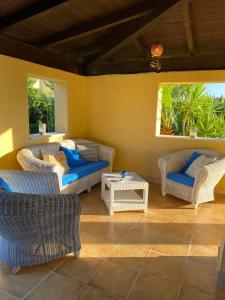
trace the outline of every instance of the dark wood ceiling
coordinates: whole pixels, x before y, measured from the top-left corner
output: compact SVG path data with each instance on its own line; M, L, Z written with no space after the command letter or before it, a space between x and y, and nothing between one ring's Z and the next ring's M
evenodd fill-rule
M150 56L149 51L151 44L156 41L160 41L163 45L165 50L163 56L160 60L162 65L162 71L225 69L225 4L223 0L106 0L0 0L0 53L71 72L86 75L95 75L119 73L130 73L149 72L153 71L149 65Z

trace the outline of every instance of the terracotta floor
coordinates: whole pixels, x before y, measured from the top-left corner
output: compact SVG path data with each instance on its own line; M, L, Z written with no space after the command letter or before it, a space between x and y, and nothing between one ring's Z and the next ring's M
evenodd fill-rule
M225 219L225 196L217 195L216 202L202 205L196 210L192 209L187 203L170 196L162 197L158 186L150 185L149 213L135 212L117 213L113 216L109 216L103 202L100 199L100 191L99 187L94 188L90 194L86 193L81 196L82 213L81 220L81 228L82 250L80 259L76 260L69 256L41 266L25 268L17 275L12 275L7 266L2 266L0 277L0 300L20 299L39 300L65 300L114 300L118 299L139 300L210 300L215 299L220 300L225 299L225 289L216 288L216 277L217 247L221 240L223 234Z

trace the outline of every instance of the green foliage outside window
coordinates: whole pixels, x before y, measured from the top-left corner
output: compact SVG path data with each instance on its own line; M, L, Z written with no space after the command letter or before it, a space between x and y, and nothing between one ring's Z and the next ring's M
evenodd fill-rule
M54 83L48 80L44 80L28 77L28 90L29 112L29 126L30 134L39 133L39 123L45 123L47 126L47 132L55 132L55 123L54 100ZM38 86L37 83L41 83Z
M221 138L225 138L225 100L223 96L219 97L212 96L208 90L206 84L164 84L161 91L162 93L161 127L161 134L168 135L189 136L191 128L197 128L197 135L200 137Z

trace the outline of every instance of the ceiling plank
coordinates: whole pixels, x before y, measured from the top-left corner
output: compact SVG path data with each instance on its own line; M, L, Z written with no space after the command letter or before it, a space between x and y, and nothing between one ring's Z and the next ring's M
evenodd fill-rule
M150 49L149 51L148 48L144 39L142 36L140 36L136 38L136 43L141 52L144 56L145 59L149 59L151 57L150 53Z
M53 52L47 51L49 50L40 49L20 41L16 40L15 39L2 34L0 34L0 54L1 54L21 59L50 67L55 68L74 73L79 73L79 69L76 63L72 60L67 57L63 57Z
M70 0L42 0L28 6L19 10L12 14L4 17L0 19L0 32L6 31L9 27L27 19L38 14L55 7L65 2L67 2Z
M95 55L89 59L86 63L85 67L87 71L100 61L106 58L130 40L135 38L140 35L141 31L154 22L156 22L163 14L168 12L172 8L176 7L178 5L183 4L187 0L166 0L162 1L158 0L156 2L156 7L153 12L151 12L145 16L138 19L138 20L126 22L123 28L116 30L114 36L111 35L109 39L103 42L105 46Z
M190 14L190 5L188 1L186 2L184 2L184 3L181 7L182 14L184 22L185 32L187 42L189 51L191 55L194 55L195 51L194 41L192 28Z
M149 1L141 5L137 5L122 11L106 16L99 18L95 20L82 25L76 26L64 31L45 38L36 42L35 45L38 47L49 47L64 43L73 40L104 30L123 23L127 21L132 20L145 15L152 10Z

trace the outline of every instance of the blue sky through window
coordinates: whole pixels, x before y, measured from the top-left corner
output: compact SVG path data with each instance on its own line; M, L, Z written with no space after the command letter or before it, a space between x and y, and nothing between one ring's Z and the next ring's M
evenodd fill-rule
M222 97L221 96L225 97L225 83L208 83L210 84L206 84L207 89L211 95L218 97Z

